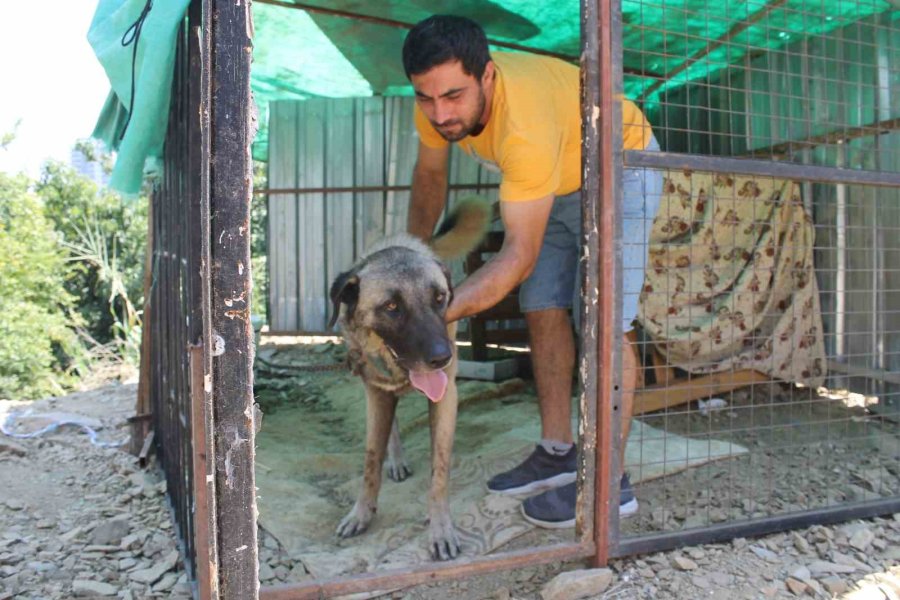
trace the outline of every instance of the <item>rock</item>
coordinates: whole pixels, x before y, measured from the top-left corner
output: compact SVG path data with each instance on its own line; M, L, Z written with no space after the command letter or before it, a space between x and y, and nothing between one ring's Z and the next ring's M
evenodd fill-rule
M810 552L810 546L808 542L804 537L796 532L792 534L792 539L795 549L802 554L806 554Z
M849 544L854 548L860 551L865 551L875 538L875 537L870 528L866 527L857 530L849 539Z
M848 590L848 586L845 581L836 575L833 575L819 581L832 596L838 596Z
M175 573L166 573L159 582L152 586L152 591L158 593L167 591L174 587L174 586L178 580L179 575Z
M687 548L687 553L692 559L696 560L700 560L706 557L706 552L702 549L697 547Z
M93 545L89 545L84 548L84 552L97 552L107 554L119 551L119 546L109 546Z
M118 588L106 583L88 580L75 579L72 584L72 592L75 597L115 596L118 592Z
M492 600L511 600L511 595L510 590L506 587L501 587L494 591L492 596Z
M62 542L66 543L70 542L80 535L84 530L80 527L75 527L57 537Z
M15 499L9 499L5 501L5 505L11 510L16 511L20 511L27 507L22 501Z
M123 537L129 533L131 527L129 515L120 515L97 526L93 531L91 535L91 544L96 545L119 545Z
M575 600L601 594L608 588L612 581L613 575L611 570L606 568L586 569L566 572L559 574L543 587L540 593L543 600Z
M47 562L33 561L27 562L27 567L34 571L38 573L55 571L59 568L55 564Z
M804 583L796 579L792 578L788 578L785 583L788 589L795 595L800 596L805 594L808 586Z
M684 571L695 570L698 565L692 560L686 557L678 555L674 555L671 560L672 564L676 569Z
M812 576L816 576L828 573L852 573L857 569L852 566L819 560L813 562L808 565L808 568Z
M134 581L151 585L155 583L166 573L174 568L177 563L178 557L177 551L173 551L163 559L149 568L137 570L129 574L129 578Z
M696 575L692 577L691 582L697 587L703 589L707 589L711 587L711 582L707 578Z
M123 550L133 550L137 548L141 545L141 540L145 538L142 537L140 532L132 534L128 534L121 539L119 544L119 548Z
M775 563L779 562L778 555L768 549L757 546L749 546L750 550L758 557L769 562Z
M832 554L832 560L839 564L852 566L859 570L865 571L869 569L869 566L853 557L853 556L834 551Z
M790 571L790 576L795 579L806 582L805 581L810 579L811 575L810 569L805 566L800 566Z
M259 566L259 580L262 582L270 581L275 579L275 572L267 563L263 562Z
M25 456L28 451L25 447L11 440L3 438L0 438L0 452L5 452L17 456Z

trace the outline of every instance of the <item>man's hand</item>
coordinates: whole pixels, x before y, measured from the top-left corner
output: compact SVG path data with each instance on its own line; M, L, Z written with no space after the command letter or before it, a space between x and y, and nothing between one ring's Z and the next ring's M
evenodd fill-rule
M501 215L505 230L503 246L495 256L460 284L454 291L453 300L448 308L446 319L448 323L476 314L497 304L530 275L537 261L554 199L553 194L543 198L531 201L501 202Z
M419 142L417 161L413 172L412 189L408 217L407 232L426 241L430 240L445 203L447 191L449 146L439 149L431 148Z

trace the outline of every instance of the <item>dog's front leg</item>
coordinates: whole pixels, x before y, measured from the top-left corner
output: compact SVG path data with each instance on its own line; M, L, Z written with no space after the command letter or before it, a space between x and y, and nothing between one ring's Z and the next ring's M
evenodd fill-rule
M400 435L398 422L395 415L389 439L387 451L387 470L389 478L400 483L410 476L412 472L406 461L403 446Z
M397 398L394 394L366 385L367 407L367 433L363 485L355 505L348 515L342 520L337 529L337 534L344 539L363 533L368 527L377 509L377 500L381 482L381 472L387 444L396 408Z
M459 554L459 542L451 517L449 505L449 479L457 413L457 387L452 376L444 398L437 403L429 403L432 446L432 480L428 504L430 549L434 559L443 560L454 558Z

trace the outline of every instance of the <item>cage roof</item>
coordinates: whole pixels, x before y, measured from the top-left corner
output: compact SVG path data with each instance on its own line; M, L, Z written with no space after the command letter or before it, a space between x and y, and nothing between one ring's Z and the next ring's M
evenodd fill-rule
M452 3L452 11L440 0L386 0L377 4L352 0L258 0L252 4L255 31L252 85L255 98L263 113L271 100L317 97L356 97L374 95L410 95L412 91L402 69L400 53L407 29L398 24L412 24L432 14L447 12L467 16L481 23L496 50L508 44L553 53L576 63L580 50L580 1L564 0L548 3L529 0L462 0ZM752 55L817 35L893 8L887 0L725 0L714 4L704 0L622 0L625 95L652 104L664 90L693 80L710 78L717 71ZM253 149L256 158L265 158L267 137L264 123Z

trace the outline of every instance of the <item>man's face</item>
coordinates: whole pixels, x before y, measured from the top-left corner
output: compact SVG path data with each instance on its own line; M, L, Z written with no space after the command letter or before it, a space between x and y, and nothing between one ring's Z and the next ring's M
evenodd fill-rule
M460 61L453 61L436 66L422 74L414 75L410 78L415 91L417 104L438 133L449 142L457 142L485 123L481 122L485 110L486 100L483 84L488 81L493 72L493 63L489 62L481 81L464 72Z

